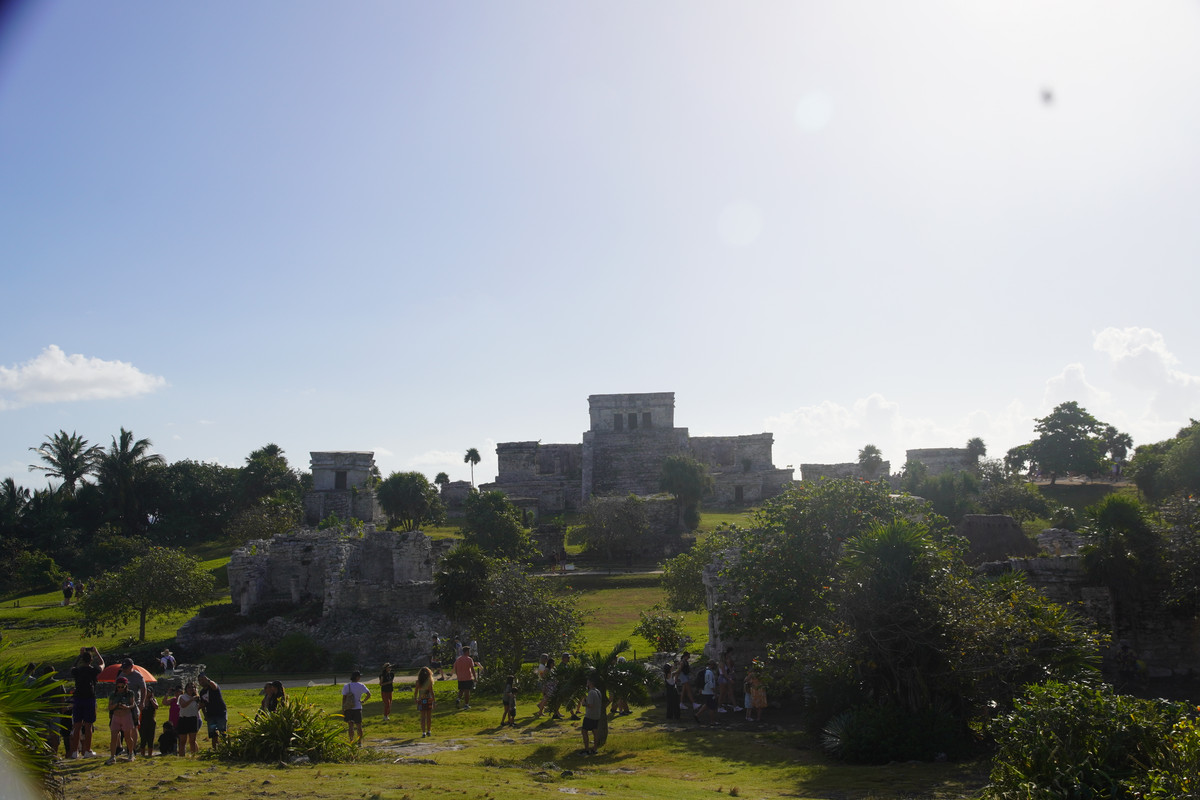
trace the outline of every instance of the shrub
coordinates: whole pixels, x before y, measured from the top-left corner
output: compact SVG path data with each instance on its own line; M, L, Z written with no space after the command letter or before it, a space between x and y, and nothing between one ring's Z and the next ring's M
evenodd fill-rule
M654 605L649 611L639 611L640 619L632 633L643 637L661 652L676 652L682 650L693 638L683 633L684 619L682 615L677 616L669 613L662 603Z
M301 756L313 761L330 762L343 762L356 760L359 750L347 741L342 721L307 702L306 695L298 699L286 698L272 713L261 713L252 718L243 718L246 725L230 734L220 742L214 756L222 760L276 763L281 761L286 762Z
M824 748L833 756L852 763L885 763L891 761L928 760L965 755L972 741L964 733L963 725L947 712L930 710L914 713L899 707L864 704L846 711L830 720L822 736Z
M301 632L292 632L282 637L272 650L270 662L277 670L284 671L306 672L324 668L328 660L328 652L309 636Z
M1178 728L1185 706L1115 694L1109 687L1098 688L1078 683L1051 682L1030 688L1012 713L997 718L992 727L999 745L992 768L989 796L1006 800L1048 800L1060 798L1129 798L1140 796L1155 774L1173 766L1171 758L1195 759L1198 751L1187 730ZM1160 784L1166 792L1172 777L1160 775ZM1169 792L1158 797L1188 796Z

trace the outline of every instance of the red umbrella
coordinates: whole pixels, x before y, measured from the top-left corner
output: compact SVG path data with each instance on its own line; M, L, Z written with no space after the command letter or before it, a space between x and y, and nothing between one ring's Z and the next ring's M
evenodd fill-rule
M106 665L97 679L99 682L114 683L121 668L120 663ZM147 683L156 682L157 680L149 671L135 664L132 669L143 677Z

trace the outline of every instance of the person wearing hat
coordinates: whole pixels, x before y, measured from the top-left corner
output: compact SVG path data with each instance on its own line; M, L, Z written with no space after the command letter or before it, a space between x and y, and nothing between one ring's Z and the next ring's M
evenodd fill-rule
M128 754L127 761L134 761L135 739L135 726L133 712L136 702L129 688L129 680L123 676L118 676L115 681L113 693L109 700L108 710L110 718L110 757L106 763L110 765L115 763L119 746L123 736L125 743L125 750Z
M169 673L173 672L176 666L176 661L170 649L164 649L160 654L160 662L163 673Z

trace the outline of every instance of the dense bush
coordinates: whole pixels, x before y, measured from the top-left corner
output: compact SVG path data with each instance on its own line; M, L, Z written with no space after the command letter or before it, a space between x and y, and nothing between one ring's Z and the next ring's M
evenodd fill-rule
M973 742L962 724L950 713L929 709L914 713L899 707L864 704L850 709L831 719L823 732L822 741L826 751L839 759L854 763L886 763L892 761L922 760L929 761L963 756L968 752Z
M633 633L647 639L659 652L678 652L692 642L692 637L683 633L684 618L680 615L671 615L662 604L657 604L648 611L639 611L640 620L634 628Z
M1111 689L1075 683L1052 682L1030 688L1015 710L994 720L992 731L999 745L993 763L989 796L1003 800L1056 800L1060 798L1172 798L1195 797L1197 771L1200 767L1200 742L1186 705L1115 694Z
M327 666L329 658L327 650L316 642L309 636L301 632L292 632L282 637L272 650L270 664L278 671L306 672L321 669Z
M322 710L311 704L303 696L298 699L286 698L272 713L261 713L250 719L244 718L246 725L234 731L221 741L215 751L215 757L222 760L276 763L281 761L287 762L299 757L305 757L312 761L329 762L342 762L356 760L360 751L347 741L342 721L338 717L326 715Z

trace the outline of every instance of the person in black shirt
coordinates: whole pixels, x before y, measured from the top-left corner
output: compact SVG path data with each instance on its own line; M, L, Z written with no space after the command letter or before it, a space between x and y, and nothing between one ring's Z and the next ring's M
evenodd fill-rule
M96 719L96 682L105 665L104 660L95 647L82 648L71 673L75 686L72 702L72 730L68 758L93 757L97 754L92 749L92 739L93 729Z

